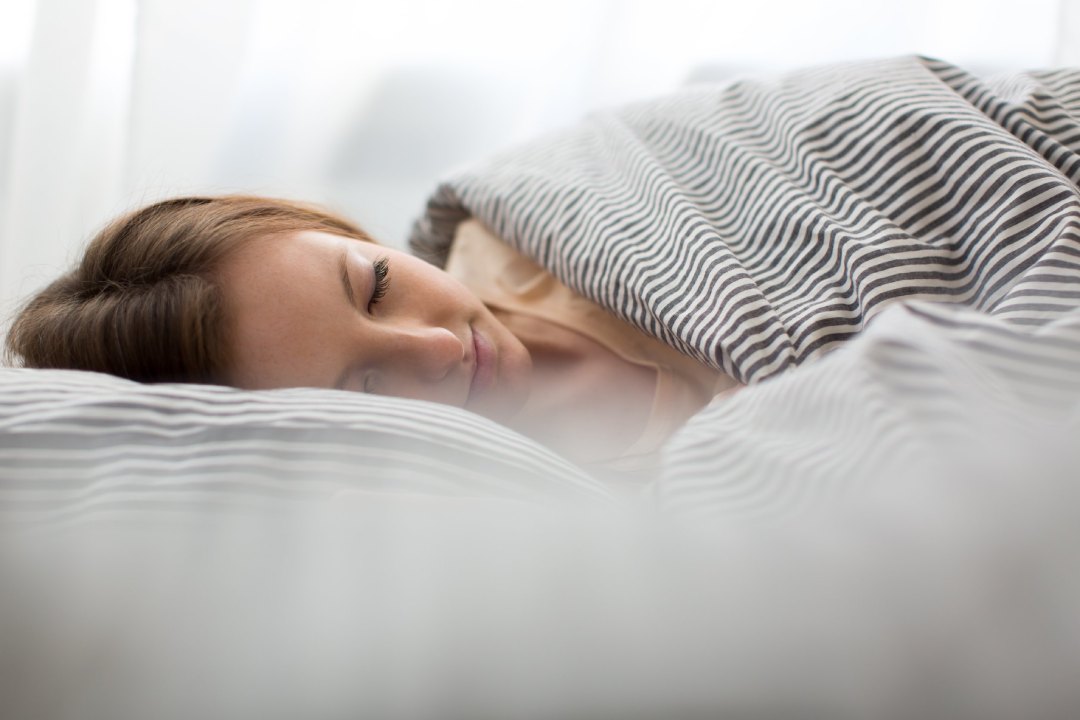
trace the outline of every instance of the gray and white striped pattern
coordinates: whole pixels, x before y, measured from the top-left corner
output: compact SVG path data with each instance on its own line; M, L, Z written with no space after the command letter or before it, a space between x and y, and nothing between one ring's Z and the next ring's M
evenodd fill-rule
M399 497L496 499L530 503L570 499L606 503L610 492L579 469L539 445L495 423L457 408L418 401L309 389L248 392L228 388L178 384L143 385L95 373L0 368L0 517L7 520L53 518L110 512L185 512L193 506L251 508L286 501L353 495L394 495Z
M531 255L571 286L647 332L745 382L757 382L825 353L859 333L892 299L925 299L968 305L1018 325L1041 324L1080 303L1080 71L1035 72L984 82L949 64L918 56L813 69L768 80L749 80L719 87L692 88L667 98L595 115L580 125L505 154L442 183L413 231L412 248L438 264L444 260L457 223L475 215L506 241Z
M1080 456L1080 310L1034 329L960 306L920 301L892 305L862 335L827 357L706 407L667 445L663 476L654 487L656 502L668 513L705 519L785 520L884 492L902 494L918 491L947 497L958 485L978 496L978 488L991 489L995 473L1021 493L1046 498L1063 491L1054 481L1074 485Z

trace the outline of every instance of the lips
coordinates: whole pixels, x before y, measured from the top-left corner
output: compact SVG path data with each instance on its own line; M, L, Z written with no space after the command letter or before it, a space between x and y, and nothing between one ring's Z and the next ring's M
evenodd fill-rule
M482 396L493 383L496 357L495 349L485 335L474 328L472 334L472 339L474 348L474 365L468 400L471 405L478 397Z

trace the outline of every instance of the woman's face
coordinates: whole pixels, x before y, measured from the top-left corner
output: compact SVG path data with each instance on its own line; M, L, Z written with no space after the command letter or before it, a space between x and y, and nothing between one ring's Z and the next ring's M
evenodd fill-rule
M224 296L232 362L226 380L231 385L251 389L294 387L335 388L434 401L465 408L505 421L518 412L528 395L532 365L527 349L470 291L445 272L409 254L351 238L318 231L303 231L288 235L262 238L243 245L228 257L218 272Z

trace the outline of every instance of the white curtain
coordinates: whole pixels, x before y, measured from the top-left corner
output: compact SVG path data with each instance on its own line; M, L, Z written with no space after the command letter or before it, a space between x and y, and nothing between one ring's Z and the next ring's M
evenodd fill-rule
M0 310L5 322L20 300L67 267L96 227L126 208L178 193L241 191L293 196L327 203L353 217L386 243L399 244L439 176L506 145L573 121L590 110L660 93L686 82L837 60L915 52L938 56L979 72L1080 62L1080 0L892 0L764 0L755 3L694 0L554 0L529 4L492 0L361 2L349 0L4 0L0 7Z

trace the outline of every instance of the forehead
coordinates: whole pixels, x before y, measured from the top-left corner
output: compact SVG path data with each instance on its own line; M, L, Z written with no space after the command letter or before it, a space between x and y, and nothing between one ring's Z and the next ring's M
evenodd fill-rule
M219 275L223 282L234 283L268 277L315 271L333 261L333 253L344 247L347 238L322 232L304 231L255 237L240 245L226 256L219 269Z
M333 324L341 321L340 312L344 306L340 284L335 281L340 255L348 239L324 233L306 232L257 238L239 248L219 267L218 278L222 293L229 348L228 383L242 387L272 387L284 384L318 384L323 381L325 353L319 351L326 335L333 332Z

